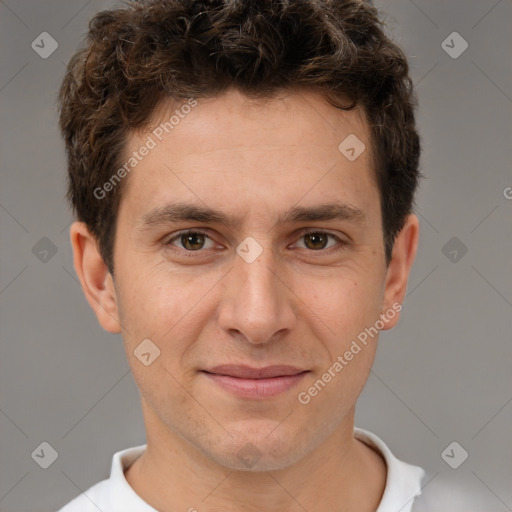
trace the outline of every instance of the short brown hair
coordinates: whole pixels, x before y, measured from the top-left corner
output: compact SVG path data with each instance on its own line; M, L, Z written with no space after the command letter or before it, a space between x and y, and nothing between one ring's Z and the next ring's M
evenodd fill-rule
M411 210L419 176L420 143L414 117L416 101L405 55L385 34L376 9L363 0L139 0L125 3L122 7L100 12L91 19L85 45L71 59L60 90L60 126L66 145L69 178L68 197L79 220L84 221L97 240L103 260L112 273L116 219L123 187L117 185L104 199L98 199L93 191L108 181L119 165L128 133L146 125L161 100L213 97L232 87L251 97L270 97L279 90L307 87L317 90L334 106L347 110L361 106L370 127L373 164L380 193L386 259L389 263L394 240Z

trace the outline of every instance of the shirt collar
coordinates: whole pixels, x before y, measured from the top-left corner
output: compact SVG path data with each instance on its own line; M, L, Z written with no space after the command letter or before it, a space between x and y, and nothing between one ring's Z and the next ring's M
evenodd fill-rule
M409 464L400 460L394 456L386 444L376 435L363 429L358 428L354 428L354 436L381 454L385 461L387 468L386 486L378 508L376 512L410 512L415 497L421 494L421 481L425 475L425 470L421 467Z

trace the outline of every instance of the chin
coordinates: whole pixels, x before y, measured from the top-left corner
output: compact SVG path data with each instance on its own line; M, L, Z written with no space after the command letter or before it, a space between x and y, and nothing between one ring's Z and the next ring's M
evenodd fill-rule
M273 434L269 435L270 429L260 429L258 433L240 433L232 437L226 436L222 442L214 443L209 451L208 456L221 465L231 470L257 472L282 470L292 465L302 459L308 451L303 448L308 446L303 439L298 439L283 430L280 436Z

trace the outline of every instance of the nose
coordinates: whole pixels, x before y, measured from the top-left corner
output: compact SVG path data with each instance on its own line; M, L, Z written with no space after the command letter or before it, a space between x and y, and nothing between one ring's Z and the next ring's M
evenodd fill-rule
M220 327L230 335L255 345L265 344L276 340L292 330L296 320L293 303L293 295L290 284L286 282L286 276L280 271L278 259L270 248L265 247L260 256L250 263L237 254L234 259L234 267L227 275L224 281L223 297L218 318Z

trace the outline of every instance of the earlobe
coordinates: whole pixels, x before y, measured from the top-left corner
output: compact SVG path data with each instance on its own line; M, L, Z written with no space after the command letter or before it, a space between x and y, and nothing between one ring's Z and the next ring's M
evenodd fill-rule
M391 329L397 324L400 315L395 313L401 311L401 305L405 298L408 279L412 265L414 261L418 244L419 230L419 222L416 215L410 214L406 220L404 226L396 238L393 248L391 260L388 267L385 285L382 316L385 323L383 330ZM386 314L393 311L393 314Z
M70 229L70 238L73 251L74 266L86 298L96 315L101 326L110 333L121 333L116 293L112 277L99 252L96 239L90 232L84 222L74 222Z

